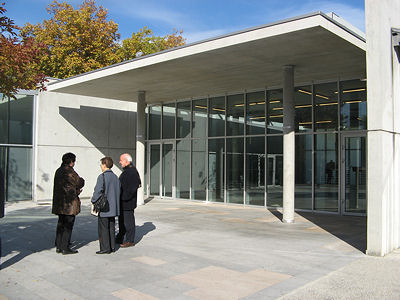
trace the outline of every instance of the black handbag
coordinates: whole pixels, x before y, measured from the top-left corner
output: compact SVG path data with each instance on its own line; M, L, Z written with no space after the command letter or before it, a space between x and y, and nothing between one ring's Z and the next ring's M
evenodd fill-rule
M102 194L99 199L95 202L94 202L93 206L94 206L93 210L98 213L99 212L105 212L109 211L109 205L107 197L105 193L105 181L104 172L103 175L103 183Z

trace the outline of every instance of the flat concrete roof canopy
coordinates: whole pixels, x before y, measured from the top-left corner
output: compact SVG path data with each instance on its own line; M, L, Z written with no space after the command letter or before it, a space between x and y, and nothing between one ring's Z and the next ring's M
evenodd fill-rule
M240 91L282 85L283 65L295 65L295 84L322 80L331 80L351 78L364 78L366 69L365 54L365 39L322 13L314 13L308 15L258 27L150 55L49 84L48 90L58 92L130 101L137 102L137 91L146 91L146 103L156 103Z

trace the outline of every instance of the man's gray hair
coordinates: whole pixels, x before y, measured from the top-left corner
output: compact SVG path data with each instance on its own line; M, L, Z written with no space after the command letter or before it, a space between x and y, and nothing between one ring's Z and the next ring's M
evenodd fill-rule
M132 156L129 154L125 154L125 156L128 162L132 162Z

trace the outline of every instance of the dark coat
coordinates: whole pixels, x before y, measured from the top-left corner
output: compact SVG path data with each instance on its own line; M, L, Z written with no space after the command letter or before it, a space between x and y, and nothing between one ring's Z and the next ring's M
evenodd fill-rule
M52 213L57 215L61 214L66 215L75 215L79 214L80 210L80 200L78 196L80 192L84 185L84 179L80 177L74 170L73 168L68 165L61 165L56 171L54 179L53 198Z
M103 186L103 175L104 173L105 185L105 191L109 205L109 210L106 212L100 212L100 217L112 217L119 216L120 212L120 183L118 178L111 170L107 170L98 176L93 195L91 199L92 203L96 202L102 194Z
M141 180L138 172L136 168L131 164L124 168L119 178L121 185L121 210L134 210L137 206L137 190L141 185Z

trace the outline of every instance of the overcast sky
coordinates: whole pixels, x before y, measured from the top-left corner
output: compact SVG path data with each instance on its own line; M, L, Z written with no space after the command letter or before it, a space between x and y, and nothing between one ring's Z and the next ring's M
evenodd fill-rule
M164 35L173 32L173 29L183 30L183 34L189 43L255 26L266 24L284 19L318 11L335 13L363 31L365 31L364 8L364 0L337 0L331 1L315 0L203 0L99 0L95 2L108 10L108 18L119 24L119 31L122 39L130 37L132 33L146 26L153 30L156 35ZM4 0L7 11L6 15L14 20L16 24L21 26L28 22L34 24L49 18L46 8L51 0ZM81 4L83 0L71 0L66 1L76 7Z

